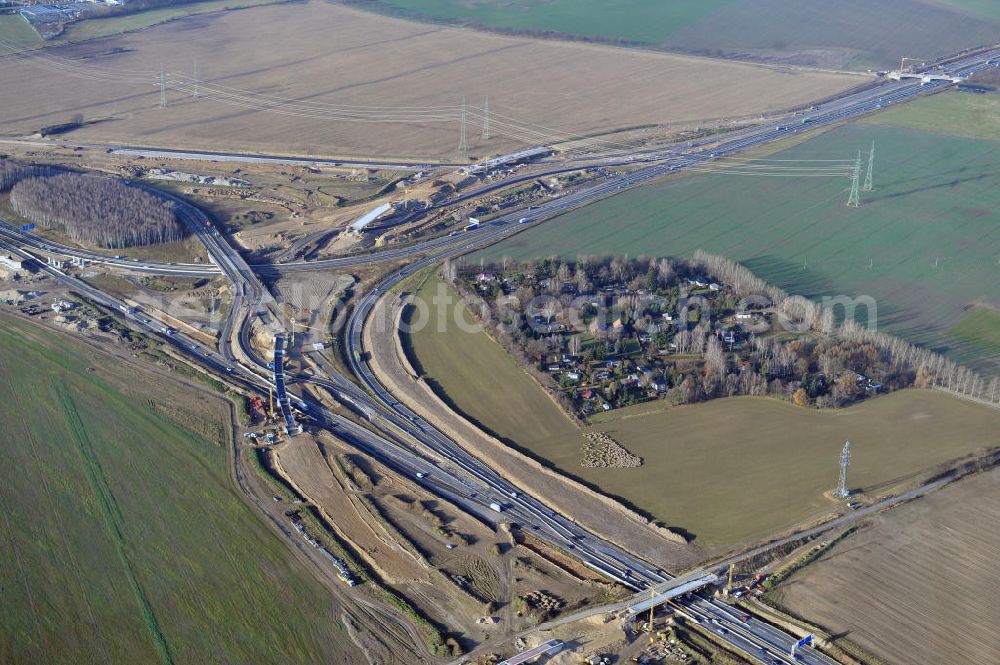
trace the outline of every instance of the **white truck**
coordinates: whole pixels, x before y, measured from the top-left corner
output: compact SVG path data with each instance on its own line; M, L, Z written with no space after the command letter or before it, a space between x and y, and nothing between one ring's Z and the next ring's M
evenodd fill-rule
M500 513L505 510L505 505L495 502L492 503L490 503L489 507L496 512Z

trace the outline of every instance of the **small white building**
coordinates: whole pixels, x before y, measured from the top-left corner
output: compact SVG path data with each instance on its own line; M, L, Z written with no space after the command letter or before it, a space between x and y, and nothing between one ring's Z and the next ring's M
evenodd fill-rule
M24 269L24 263L21 259L5 254L0 254L0 266L2 266L13 272L22 272Z

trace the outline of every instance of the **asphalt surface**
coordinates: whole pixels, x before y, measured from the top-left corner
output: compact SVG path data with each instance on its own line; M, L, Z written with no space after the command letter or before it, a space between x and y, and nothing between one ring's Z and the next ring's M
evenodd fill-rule
M327 410L317 402L289 392L300 413L401 473L411 475L429 490L451 500L469 512L494 523L511 520L597 571L637 591L671 581L668 574L599 538L503 478L397 401L377 380L364 359L361 333L364 322L379 298L406 277L449 256L497 241L516 230L678 170L695 168L750 148L795 134L802 129L849 119L951 85L944 82L920 83L894 81L823 104L800 115L809 122L752 128L714 139L704 152L669 151L639 158L651 166L551 200L528 211L509 214L458 237L446 237L373 255L250 267L199 211L178 199L182 219L205 246L214 264L234 284L234 302L221 333L219 354L178 333L164 334L161 325L79 280L48 266L41 267L88 299L116 310L140 329L158 335L197 362L235 382L262 391L271 386L266 366L249 343L249 326L254 317L273 309L274 302L255 273L271 274L305 270L342 268L378 260L423 257L363 294L347 323L347 354L361 387L330 369L327 376L310 379L365 417L377 432ZM678 601L685 611L711 629L718 639L757 662L826 664L835 662L808 648L794 661L787 655L795 638L755 619L743 623L731 608L720 602L693 597ZM966 76L992 65L1000 49L949 62L949 71ZM28 242L3 224L0 246L19 256L31 257L10 242ZM145 270L171 269L147 262L124 261ZM490 503L504 506L500 512L490 508ZM33 249L53 251L30 243Z

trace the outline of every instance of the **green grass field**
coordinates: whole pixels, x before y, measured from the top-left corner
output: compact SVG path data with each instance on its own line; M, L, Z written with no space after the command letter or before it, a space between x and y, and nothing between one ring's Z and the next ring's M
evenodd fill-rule
M226 10L272 4L283 0L203 0L201 1L161 7L118 16L88 19L71 25L62 35L51 43L75 42L133 31L159 24L182 17Z
M964 315L967 304L978 302L1000 307L1000 280L996 279L1000 254L1000 178L1000 143L858 122L838 128L774 155L781 159L850 157L876 140L875 191L866 194L861 209L845 207L849 179L753 177L705 174L676 178L632 190L559 217L470 257L494 260L506 255L519 259L557 254L572 258L579 254L610 255L690 256L698 248L741 261L765 279L792 292L816 298L869 295L877 301L878 328L943 352L988 372L1000 370L1000 355L986 353L948 332Z
M501 3L489 2L467 2L463 0L389 0L380 4L381 8L430 19L453 21L465 21L491 28L499 28L523 31L553 31L565 34L644 43L660 43L674 31L703 19L733 3L733 0L675 0L671 2L660 2L648 0L620 0L614 3L601 2L597 0L553 0L544 3L522 0Z
M187 16L279 3L287 0L202 0L138 11L133 13L86 19L70 24L62 34L48 41L43 41L32 27L18 14L0 16L0 55L43 46L56 45L110 36L138 30Z
M186 389L120 366L113 359L7 316L0 318L0 421L3 425L5 458L0 486L0 589L0 663L324 663L357 657L329 595L293 561L291 553L242 500L229 476L225 446L192 432L154 408L156 390L171 390L171 399L184 399ZM205 398L191 392L192 403ZM126 395L116 382L128 386Z
M427 325L408 340L429 382L459 410L512 445L578 479L696 537L698 543L708 546L730 544L768 535L833 506L822 494L836 485L839 450L846 438L852 441L851 487L870 489L910 477L921 470L984 447L1000 446L1000 412L929 391L908 391L885 396L845 410L817 411L766 398L734 398L665 410L661 401L595 416L594 428L607 432L646 462L638 469L593 469L581 467L583 437L580 431L546 395L487 334L462 332L453 323L456 305L439 308L431 306ZM432 278L417 293L430 302L440 282Z
M836 4L819 0L671 0L628 0L608 4L593 0L552 0L544 3L516 0L501 3L463 0L385 0L370 6L376 10L427 20L453 22L532 34L549 32L613 41L674 48L703 53L748 53L783 57L797 54L804 63L818 52L827 52L817 60L821 64L830 59L858 68L891 66L903 55L934 57L995 40L1000 22L1000 6L989 0L885 0L875 3L862 0L839 0Z
M893 126L929 132L950 134L956 136L1000 140L1000 94L980 94L961 92L948 92L923 99L918 102L901 105L865 120L868 123Z
M15 51L34 47L42 42L40 37L25 19L18 14L6 14L0 16L0 52L0 56L9 51Z
M441 307L430 306L426 325L416 331L418 318L410 317L415 329L405 341L417 360L418 371L423 371L428 384L469 418L507 442L526 449L545 448L552 442L582 441L578 428L546 394L540 386L516 364L513 358L484 332L473 333L463 332L454 324L457 307L453 305ZM447 288L435 275L424 282L416 295L430 304L438 290ZM459 310L468 322L472 320L463 307Z
M976 307L966 316L949 330L949 335L968 343L980 349L987 354L1000 354L1000 314L995 310L982 307Z

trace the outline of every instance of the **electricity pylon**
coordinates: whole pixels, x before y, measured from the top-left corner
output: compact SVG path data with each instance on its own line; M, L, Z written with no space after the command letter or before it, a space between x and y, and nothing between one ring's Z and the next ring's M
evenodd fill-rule
M842 499L846 498L850 495L847 486L847 474L850 461L850 442L846 441L842 449L840 460L840 470L838 486L834 493L834 497Z
M859 182L861 166L861 152L859 149L852 176L852 183L851 190L847 204L850 207L859 207L861 206Z
M489 140L491 136L490 133L490 120L489 97L486 95L484 103L484 113L482 134L481 136L483 140Z
M195 99L199 98L200 94L199 89L199 79L197 59L196 61L195 59L193 67L193 90L192 97Z
M873 190L873 170L874 162L875 142L873 140L869 155L869 159L868 166L864 183L862 190L868 192Z
M467 139L466 122L466 100L463 95L462 101L460 119L460 131L459 150L463 152L467 152L469 148Z
M165 79L164 69L162 63L161 64L160 73L159 77L160 97L160 107L162 108L167 106L166 94Z

